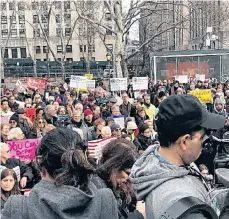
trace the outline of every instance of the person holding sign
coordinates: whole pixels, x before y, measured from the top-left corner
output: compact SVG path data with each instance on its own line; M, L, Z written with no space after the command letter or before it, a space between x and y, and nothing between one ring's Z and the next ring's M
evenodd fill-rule
M27 182L32 181L33 177L32 171L30 167L29 167L24 163L22 162L18 159L14 158L10 158L10 150L9 146L5 143L0 143L1 153L1 165L6 167L7 168L12 169L18 167L19 167L20 171L20 184L21 188L22 188L26 187L27 183Z

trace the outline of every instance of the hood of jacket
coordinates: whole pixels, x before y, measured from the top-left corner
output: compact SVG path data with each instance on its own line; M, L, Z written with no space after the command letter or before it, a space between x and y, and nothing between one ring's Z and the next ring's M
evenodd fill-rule
M132 169L131 175L130 176L133 188L136 194L137 200L144 200L151 191L155 189L163 183L172 179L177 178L188 175L189 171L185 168L179 167L171 163L164 158L159 155L158 149L159 145L155 143L155 145L148 147L141 156L135 163Z

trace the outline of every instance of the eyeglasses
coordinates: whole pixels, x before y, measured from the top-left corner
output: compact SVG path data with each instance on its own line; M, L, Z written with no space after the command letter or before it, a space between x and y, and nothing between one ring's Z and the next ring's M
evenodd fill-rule
M117 128L117 129L114 130L116 131L121 131L121 128Z
M17 121L11 120L10 119L9 123L15 124L16 122Z
M44 121L40 121L37 123L41 124L45 122Z

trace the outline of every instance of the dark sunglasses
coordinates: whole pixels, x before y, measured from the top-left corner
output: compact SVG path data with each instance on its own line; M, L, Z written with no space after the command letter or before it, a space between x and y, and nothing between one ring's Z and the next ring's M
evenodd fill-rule
M15 124L16 122L17 121L11 120L10 119L9 123Z
M40 121L37 123L41 124L45 122L44 121Z
M117 129L114 130L116 131L121 131L121 128L117 128Z

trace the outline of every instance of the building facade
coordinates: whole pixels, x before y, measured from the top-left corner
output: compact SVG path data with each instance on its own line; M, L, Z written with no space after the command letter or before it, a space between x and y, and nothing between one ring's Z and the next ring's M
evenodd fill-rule
M69 62L76 61L81 61L86 59L92 61L105 61L107 52L113 50L115 41L114 35L112 35L112 32L106 30L106 36L103 41L92 24L87 20L83 19L78 16L77 10L86 17L93 20L93 15L101 18L102 22L112 28L111 20L108 13L104 13L104 8L101 2L91 1L69 1L65 0L55 1L48 0L44 1L24 0L25 1L5 0L1 0L0 7L0 15L1 19L0 32L0 45L3 59L13 59L30 58L34 60L45 61L51 61L60 60Z

